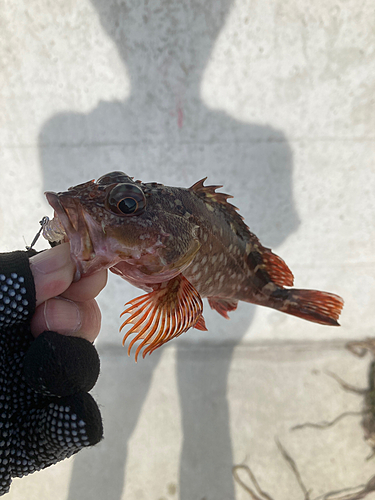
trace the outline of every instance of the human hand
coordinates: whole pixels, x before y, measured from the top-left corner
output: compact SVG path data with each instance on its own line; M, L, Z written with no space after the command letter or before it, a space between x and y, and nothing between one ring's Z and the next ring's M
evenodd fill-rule
M75 267L70 257L69 243L64 243L41 253L30 258L30 266L34 279L36 294L36 309L31 322L31 332L35 338L45 330L54 331L61 334L81 337L91 342L95 340L100 330L101 318L99 307L94 299L104 287L107 281L107 270L100 271L88 277L83 277L77 282L73 282Z
M69 258L69 245L62 245L32 257L31 266L26 252L13 252L9 254L0 254L0 496L9 490L12 477L20 477L49 466L72 455L85 447L94 445L101 440L103 431L100 413L95 401L88 393L94 385L99 374L99 357L91 342L97 335L100 325L100 314L94 298L105 284L106 272L73 283L74 267Z

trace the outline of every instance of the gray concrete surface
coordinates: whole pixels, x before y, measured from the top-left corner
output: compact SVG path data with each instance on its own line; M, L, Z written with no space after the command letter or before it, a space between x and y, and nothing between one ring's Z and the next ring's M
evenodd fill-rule
M117 169L144 180L186 187L206 175L213 184L222 183L255 235L284 258L295 274L296 286L338 292L346 301L340 329L324 327L242 303L228 322L204 305L208 332L191 331L137 364L126 356L118 329L122 304L139 294L137 290L113 275L99 299L104 321L97 345L102 361L101 377L93 392L104 415L105 441L70 460L13 483L8 499L103 500L245 500L251 496L233 477L232 465L247 464L273 500L298 500L304 495L275 443L276 436L295 461L312 499L329 491L364 484L375 472L374 461L365 460L371 450L365 440L360 415L349 417L326 429L306 428L291 432L293 425L334 419L343 412L362 410L364 397L344 391L325 371L332 371L353 385L367 387L371 354L359 359L345 349L345 341L374 336L375 267L374 263L375 179L374 153L375 29L373 0L332 0L312 2L305 0L210 0L205 2L92 0L76 1L0 1L0 250L21 248L32 240L42 215L52 215L43 195L43 190L60 190ZM241 471L243 481L250 486L249 478Z

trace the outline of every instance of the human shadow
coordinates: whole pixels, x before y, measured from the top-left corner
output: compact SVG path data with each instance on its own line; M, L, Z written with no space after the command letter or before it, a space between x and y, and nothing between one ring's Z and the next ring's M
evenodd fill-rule
M241 212L252 229L266 246L276 247L298 227L298 218L294 207L292 185L292 154L284 134L275 128L237 121L223 111L209 109L201 99L200 87L214 44L231 6L232 0L187 1L167 0L124 2L116 0L91 0L98 13L103 28L114 42L127 70L131 85L130 95L125 101L101 102L88 114L71 112L57 114L47 121L40 133L40 152L46 189L60 189L97 177L108 171L121 170L145 181L153 180L171 185L188 185L207 175L213 183L225 182L225 191L234 194L239 185L247 195L241 201ZM177 349L177 377L182 417L183 441L180 464L180 480L179 495L181 500L201 499L234 500L229 412L226 394L228 373L234 349L252 322L253 308L249 305L243 313L235 312L230 323L218 316L210 321L208 335L204 339L213 338L220 349L209 344L202 350L199 343L190 348L178 339L175 344ZM124 474L127 456L127 444L136 424L149 387L153 371L160 358L160 349L151 356L147 365L130 366L125 358L121 367L111 363L103 364L101 377L96 390L99 402L105 401L104 413L105 441L89 453L82 452L75 457L70 485L69 500L120 500L125 482ZM114 454L115 447L124 451Z

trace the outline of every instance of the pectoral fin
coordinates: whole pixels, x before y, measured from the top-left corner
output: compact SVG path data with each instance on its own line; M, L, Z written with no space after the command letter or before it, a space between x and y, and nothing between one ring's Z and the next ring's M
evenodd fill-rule
M142 355L150 354L163 344L180 335L192 327L202 330L206 330L202 314L203 308L202 300L198 292L184 276L180 274L171 280L158 285L152 292L136 298L126 304L126 308L121 315L130 314L129 318L121 325L120 330L130 323L134 326L124 335L123 346L130 334L137 333L130 343L128 349L128 356L136 341L143 339L137 348L135 355L136 362L140 351L145 346Z

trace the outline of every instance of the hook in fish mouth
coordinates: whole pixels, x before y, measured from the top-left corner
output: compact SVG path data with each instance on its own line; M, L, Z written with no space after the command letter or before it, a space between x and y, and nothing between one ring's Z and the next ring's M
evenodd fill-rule
M49 235L45 234L44 230L49 224L50 220L48 216L44 216L41 221L39 221L40 226L41 226L32 241L31 244L26 246L26 251L32 250L35 245L39 239L39 238L43 231L43 237L47 239L52 243L53 241L57 241L56 237L55 236L53 240L51 239L50 241Z

